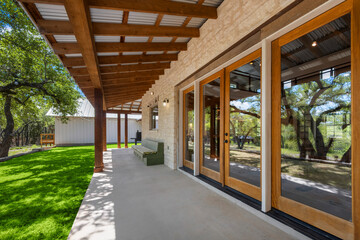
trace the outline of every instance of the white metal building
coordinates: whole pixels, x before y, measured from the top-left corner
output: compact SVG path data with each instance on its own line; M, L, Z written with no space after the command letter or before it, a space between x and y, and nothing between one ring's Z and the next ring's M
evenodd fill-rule
M59 114L54 113L53 109L50 109L46 116L55 116L55 143L57 146L74 145L81 145L94 144L94 108L87 99L81 99L79 105L78 112L74 115L69 117L68 123L62 123ZM106 135L107 137L107 143L117 143L117 114L107 114L107 121L106 119L107 131ZM129 142L134 142L134 139L137 131L141 131L141 115L128 115L128 130ZM121 118L121 142L125 142L125 123L124 116L122 113Z

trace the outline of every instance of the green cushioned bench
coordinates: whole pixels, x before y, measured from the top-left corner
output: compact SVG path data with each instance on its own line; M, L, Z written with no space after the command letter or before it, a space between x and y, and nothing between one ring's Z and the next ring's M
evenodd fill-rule
M144 162L147 166L152 165L164 164L164 143L153 140L148 139L144 139L143 141L142 139L142 145L136 145L132 146L135 155Z

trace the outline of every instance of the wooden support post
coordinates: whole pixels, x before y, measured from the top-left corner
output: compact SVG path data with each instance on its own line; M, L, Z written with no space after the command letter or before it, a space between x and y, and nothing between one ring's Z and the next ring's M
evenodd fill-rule
M121 115L119 112L117 115L117 147L120 148L121 148Z
M125 114L125 148L128 148L128 114Z
M94 172L99 172L103 171L103 166L104 168L103 161L103 135L102 131L103 127L103 116L102 118L103 112L103 97L102 92L100 88L95 88L94 91L94 99L95 105L94 103L95 113L95 125L94 123L95 129L95 165Z
M352 219L354 226L354 239L360 239L360 157L359 153L360 145L360 128L359 124L360 120L360 105L358 105L360 100L360 96L358 92L360 88L360 48L359 44L360 38L360 1L354 0L351 18L352 22L351 23L351 71L352 81L351 83L352 87L351 92L352 102L351 106L352 120L352 145L351 149L352 173Z
M102 115L103 123L102 121L103 126L102 124L103 128L103 151L107 151L107 144L106 129L106 124L107 126L106 119L106 111L103 111Z

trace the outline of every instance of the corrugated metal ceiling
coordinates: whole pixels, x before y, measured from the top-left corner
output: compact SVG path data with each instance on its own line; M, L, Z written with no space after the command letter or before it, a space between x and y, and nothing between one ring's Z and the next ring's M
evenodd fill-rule
M123 13L123 11L114 10L104 9L94 8L90 8L90 14L92 22L99 22L118 23L122 23Z

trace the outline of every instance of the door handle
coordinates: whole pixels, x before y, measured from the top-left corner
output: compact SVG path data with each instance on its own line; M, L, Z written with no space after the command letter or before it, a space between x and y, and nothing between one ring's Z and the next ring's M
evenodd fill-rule
M225 133L225 136L228 136L228 133Z
M224 140L224 143L228 143L228 140Z

